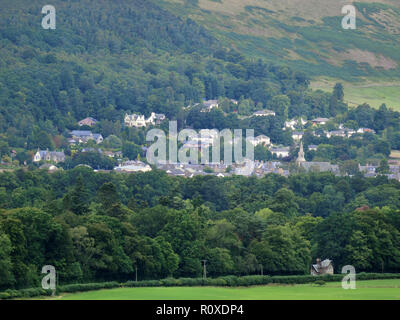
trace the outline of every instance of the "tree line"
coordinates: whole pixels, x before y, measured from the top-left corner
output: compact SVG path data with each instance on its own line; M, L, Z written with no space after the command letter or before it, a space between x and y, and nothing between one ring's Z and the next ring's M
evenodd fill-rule
M97 281L123 281L135 279L137 273L140 280L174 277L200 277L202 273L201 260L207 260L208 275L212 277L228 275L256 275L263 270L264 274L279 275L308 274L310 265L317 257L332 259L337 272L344 265L351 264L360 272L398 272L400 268L400 182L381 176L369 179L359 175L351 177L337 177L328 173L298 174L287 178L272 174L260 179L235 176L228 178L208 176L189 179L171 177L159 170L141 174L97 173L88 168L80 167L72 170L50 174L43 170L6 172L0 173L0 284L1 288L33 287L39 284L40 270L43 265L50 264L56 266L61 284Z

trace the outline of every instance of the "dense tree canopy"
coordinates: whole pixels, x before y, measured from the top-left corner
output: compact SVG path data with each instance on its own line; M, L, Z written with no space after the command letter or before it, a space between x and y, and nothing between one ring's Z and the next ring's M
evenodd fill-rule
M38 285L41 267L46 264L55 265L62 283L101 280L134 279L136 270L140 279L152 279L173 276L193 277L202 275L201 260L206 260L209 276L258 274L262 267L264 274L308 274L310 264L316 257L333 259L337 272L345 264L354 265L358 271L393 272L400 269L400 185L398 181L379 178L365 178L359 175L352 177L337 177L329 173L314 173L293 175L288 178L271 174L259 179L234 176L227 178L207 176L190 179L171 177L160 171L137 174L97 173L86 167L79 167L72 170L49 173L37 170L0 173L0 252L1 262L0 283L2 288Z

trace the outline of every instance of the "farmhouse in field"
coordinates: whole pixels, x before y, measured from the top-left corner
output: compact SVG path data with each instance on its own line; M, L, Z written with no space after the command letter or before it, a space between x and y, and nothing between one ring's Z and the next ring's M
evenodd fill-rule
M316 258L316 264L312 264L311 269L311 275L317 276L315 275L333 274L334 272L333 263L332 265L332 260L326 259L322 261L318 258L317 260Z

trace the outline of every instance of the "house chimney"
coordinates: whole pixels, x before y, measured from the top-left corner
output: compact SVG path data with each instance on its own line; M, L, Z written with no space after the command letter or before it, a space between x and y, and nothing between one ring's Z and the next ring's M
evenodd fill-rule
M317 265L320 265L321 263L321 259L319 258L316 259Z

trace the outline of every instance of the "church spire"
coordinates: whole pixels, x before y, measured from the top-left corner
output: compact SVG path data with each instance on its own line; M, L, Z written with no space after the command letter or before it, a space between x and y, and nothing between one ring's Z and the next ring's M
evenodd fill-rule
M303 142L301 140L300 148L296 162L296 164L300 166L302 162L306 162L304 152L303 146Z

